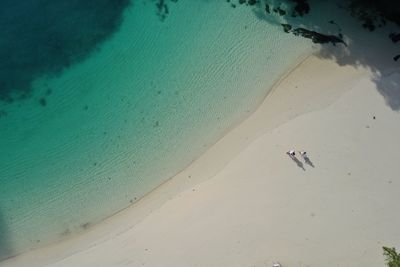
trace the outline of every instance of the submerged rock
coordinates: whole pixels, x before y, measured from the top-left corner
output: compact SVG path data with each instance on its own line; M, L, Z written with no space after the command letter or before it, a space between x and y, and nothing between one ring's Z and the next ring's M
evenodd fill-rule
M288 33L292 30L292 26L289 24L280 24L283 26L284 30L284 32Z
M248 4L250 5L254 5L259 2L256 0L248 0Z
M45 106L47 105L47 102L45 98L40 98L39 100L39 104L44 107Z
M270 14L271 10L270 12L270 6L267 4L265 4L265 9L266 13Z

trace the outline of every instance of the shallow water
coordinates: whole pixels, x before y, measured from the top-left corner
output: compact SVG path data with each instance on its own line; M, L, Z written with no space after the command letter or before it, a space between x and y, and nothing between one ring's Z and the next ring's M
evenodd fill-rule
M79 47L63 58L57 58L50 62L38 62L51 52L46 52L44 57L30 60L30 69L24 69L23 53L0 51L2 57L14 56L8 75L1 75L4 101L0 102L0 249L2 258L51 242L82 231L130 204L187 166L227 131L253 111L264 98L275 81L310 49L310 41L283 33L279 25L269 24L255 15L252 9L239 6L234 8L224 1L209 1L187 0L175 3L167 2L169 14L159 15L153 1L137 1L129 5L121 4L119 12L110 12L113 17L106 21L112 24L90 23L78 32L81 37L94 26L101 32L99 39L86 42L81 50L75 39L71 42ZM63 8L58 16L69 16ZM23 83L18 83L18 75L25 77ZM6 29L11 25L3 24L1 28ZM80 24L72 19L75 28ZM41 46L33 40L32 46Z

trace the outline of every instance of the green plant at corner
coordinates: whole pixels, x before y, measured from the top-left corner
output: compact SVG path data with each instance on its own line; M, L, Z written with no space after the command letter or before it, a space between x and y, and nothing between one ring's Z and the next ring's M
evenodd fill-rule
M383 247L383 254L386 258L386 263L388 267L400 267L400 253L397 253L394 247L393 248Z

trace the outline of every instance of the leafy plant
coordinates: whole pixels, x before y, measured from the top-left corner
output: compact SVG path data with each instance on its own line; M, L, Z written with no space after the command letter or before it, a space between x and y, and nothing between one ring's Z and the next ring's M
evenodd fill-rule
M386 258L386 263L388 267L400 267L400 253L397 253L394 247L393 248L383 247L383 254Z

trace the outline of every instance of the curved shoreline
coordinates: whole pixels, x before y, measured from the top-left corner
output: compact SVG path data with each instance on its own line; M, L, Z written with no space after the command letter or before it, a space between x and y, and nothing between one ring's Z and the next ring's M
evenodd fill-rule
M128 206L138 198L185 167L225 133L239 123L259 104L267 90L309 45L308 41L284 34L281 29L255 17L251 9L246 8L234 10L223 2L189 1L174 5L168 20L161 24L154 15L154 5L139 5L126 11L120 30L89 59L63 73L60 77L46 77L34 82L38 98L49 88L53 89L45 107L32 98L24 107L10 106L7 117L2 118L3 129L1 142L6 168L0 183L2 188L1 205L5 237L0 232L1 250L10 252L2 258L81 233L89 225L94 225L116 211ZM207 14L193 20L192 10ZM278 49L285 57L273 52Z
M145 194L130 206L127 207L112 214L103 220L95 224L90 226L90 229L87 229L80 233L74 234L66 238L39 247L32 250L26 251L10 257L0 262L0 266L8 261L22 257L28 254L35 254L48 249L50 250L56 247L60 247L69 246L68 243L75 243L79 238L87 236L88 240L86 245L88 249L92 245L96 245L99 242L103 242L106 240L100 241L97 235L93 240L89 236L94 232L101 231L101 228L105 225L117 220L116 217L121 216L126 213L131 212L136 213L131 209L135 209L144 201L149 202L153 202L153 200L147 200L147 198L159 198L155 195L159 191L171 191L162 199L157 199L157 203L152 203L152 208L145 211L137 211L139 214L136 220L139 221L156 209L168 200L168 199L179 192L182 188L177 185L176 191L170 188L164 189L173 179L177 179L190 169L198 160L202 158L212 150L216 144L220 142L227 135L232 131L237 128L245 121L249 119L263 104L266 100L290 74L303 64L308 58L312 57L312 52L306 52L285 72L278 78L271 87L271 89L267 89L264 97L257 105L252 112L229 128L227 128L215 142L203 153L195 159L186 167L153 189ZM218 158L224 163L220 163L216 166L212 166L212 170L208 170L207 173L202 175L205 176L190 185L193 185L205 181L217 173L221 169L245 147L249 143L246 141L229 149L235 149L222 158ZM121 229L117 232L122 232L125 230ZM61 252L62 251L56 251L57 254ZM130 223L129 227L134 226Z
M0 263L1 266L97 266L100 262L109 266L115 266L122 262L130 266L136 266L145 261L152 267L163 263L167 266L190 266L194 263L203 266L240 266L244 264L265 265L278 258L289 266L300 262L314 266L328 265L326 259L339 258L344 265L361 266L366 262L379 264L381 260L376 238L383 244L392 245L396 236L396 225L382 219L393 215L379 210L381 203L394 203L395 191L386 187L387 182L374 179L375 168L393 183L399 182L394 178L396 157L387 147L400 132L399 115L387 107L375 88L368 70L349 66L341 67L334 62L311 56L298 64L279 80L255 112L228 132L187 168L152 191L132 206L110 217L82 234L60 243L29 252ZM291 145L309 150L316 167L302 171L283 154ZM369 152L381 155L372 167L365 157L354 158L360 153L359 149L368 145ZM370 111L372 105L380 126L365 128L365 123L372 124ZM369 140L388 132L384 143L370 144ZM361 242L350 249L343 245L355 239ZM321 253L327 242L333 246L328 255ZM381 196L378 203L374 198L358 198L358 195ZM369 256L360 261L364 248L368 250ZM369 217L379 214L380 224ZM199 244L209 244L210 248L203 250ZM232 254L228 251L239 249L242 253ZM366 239L363 229L370 229ZM296 229L292 229L291 221L296 222ZM305 239L304 235L313 242L299 241ZM346 162L350 158L354 161L350 165ZM180 250L184 251L185 257L181 257ZM167 250L168 260L162 250ZM342 256L343 251L352 256ZM361 95L365 101L357 101ZM353 106L351 110L346 109L349 105ZM345 220L350 216L354 221ZM149 249L153 253L149 259ZM334 231L339 226L340 232ZM355 218L354 209L358 212Z

